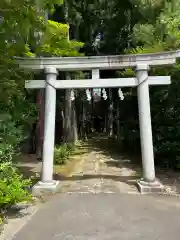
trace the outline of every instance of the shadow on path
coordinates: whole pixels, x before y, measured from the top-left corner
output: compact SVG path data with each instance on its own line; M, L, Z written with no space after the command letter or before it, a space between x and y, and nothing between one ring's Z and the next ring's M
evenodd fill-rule
M72 177L67 177L62 174L54 174L54 179L62 181L80 181L93 179L97 179L112 180L118 182L122 182L130 185L134 185L137 179L142 176L142 165L140 156L135 156L126 153L122 151L121 144L117 140L109 139L103 136L96 136L98 137L93 137L84 143L83 146L84 148L88 148L89 152L94 152L98 154L99 153L104 156L105 162L109 169L112 168L119 168L119 174L122 169L128 169L134 172L134 176L125 175L121 176L116 172L113 176L113 169L110 174L105 172L101 174L95 172L91 174L85 172L81 174L74 173ZM165 186L167 190L173 193L180 194L180 173L174 172L169 170L156 167L156 176ZM34 165L25 164L25 165L19 167L21 171L25 174L26 177L33 177L33 185L38 181L40 177L36 175L41 173L33 171Z
M54 176L55 180L64 181L80 181L87 180L96 179L111 180L120 182L125 183L131 186L134 186L136 183L137 177L135 176L121 176L105 175L102 174L98 175L93 175L83 174L82 176L76 175L70 176L72 177L67 177L56 175Z
M96 151L101 153L106 156L111 158L111 160L107 160L106 163L109 167L117 167L121 168L126 167L131 169L135 169L141 176L141 171L142 165L141 160L141 156L130 154L131 151L128 152L130 153L123 151L122 145L119 141L112 139L107 138L109 137L102 136L100 137L94 137L90 139L85 143L88 148L92 151ZM131 146L128 148L131 150Z

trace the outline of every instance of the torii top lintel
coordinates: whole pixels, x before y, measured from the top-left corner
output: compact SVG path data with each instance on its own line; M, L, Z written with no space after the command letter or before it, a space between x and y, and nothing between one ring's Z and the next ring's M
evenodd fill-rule
M175 50L177 51L172 51L156 53L144 54L137 54L121 55L103 56L81 57L46 57L26 58L16 57L15 59L17 64L22 68L35 70L39 70L44 69L50 66L54 67L61 71L87 70L96 69L104 70L107 69L119 69L131 67L135 67L139 64L146 64L150 66L166 65L170 65L176 63L176 59L180 57L180 50Z

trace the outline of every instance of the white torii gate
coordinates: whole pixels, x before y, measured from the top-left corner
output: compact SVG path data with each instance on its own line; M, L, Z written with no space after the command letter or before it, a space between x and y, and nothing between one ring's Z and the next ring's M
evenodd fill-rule
M150 66L167 65L176 63L176 58L180 57L180 50L160 53L148 54L127 55L109 56L81 57L73 57L23 58L16 58L16 61L21 68L34 70L44 70L46 74L46 80L27 80L24 87L36 89L45 88L46 93L45 106L45 120L44 133L43 154L42 177L41 181L36 184L33 188L34 192L48 190L52 191L56 190L59 182L53 180L53 164L54 150L55 128L56 89L101 88L137 87L140 129L141 149L142 155L143 175L143 179L138 181L138 187L141 193L154 192L161 192L163 188L162 184L155 178L154 156L152 135L151 118L149 92L149 85L163 85L170 84L170 76L148 76L148 71ZM126 78L100 79L99 72L100 70L111 69L123 69L129 67L136 68L136 78ZM92 71L92 79L76 80L57 80L58 71L69 71L88 70Z

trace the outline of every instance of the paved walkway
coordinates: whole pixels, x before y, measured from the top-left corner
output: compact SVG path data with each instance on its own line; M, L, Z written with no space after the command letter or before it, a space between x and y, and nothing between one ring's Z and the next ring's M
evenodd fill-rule
M41 206L39 210L23 228L14 236L13 240L49 240L54 239L71 240L75 239L84 240L101 240L105 239L116 240L122 239L123 240L167 240L171 239L176 240L180 240L180 201L179 197L161 195L151 196L142 196L138 193L134 184L136 179L135 172L126 164L128 160L121 158L113 158L106 153L102 152L98 149L90 149L89 153L85 155L83 161L69 178L61 178L61 185L58 193L48 201Z
M79 194L77 193L72 195L64 194L56 196L50 201L43 205L43 206L24 228L12 239L17 240L56 240L54 239L63 240L117 240L121 239L124 240L180 240L180 200L173 197L167 196L159 196L155 197L149 196L130 195L122 194L102 194L104 193L96 194Z

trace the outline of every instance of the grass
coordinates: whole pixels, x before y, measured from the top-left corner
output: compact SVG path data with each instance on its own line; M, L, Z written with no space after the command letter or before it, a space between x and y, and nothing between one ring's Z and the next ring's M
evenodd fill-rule
M65 176L69 176L73 171L76 166L83 158L84 154L86 154L88 152L88 148L83 146L83 144L78 144L75 149L70 155L68 161L67 160L64 164L58 165L60 164L55 164L54 167L54 172L55 174L59 174Z
M69 155L67 160L62 164L60 164L54 163L54 175L69 176L73 171L77 164L82 161L84 154L86 154L88 152L88 148L84 145L84 143L79 142L76 146L76 147ZM37 159L35 155L20 155L18 159L18 163L15 164L19 169L21 171L25 178L32 178L32 181L33 185L38 181L40 180L41 170L42 162L38 160Z

